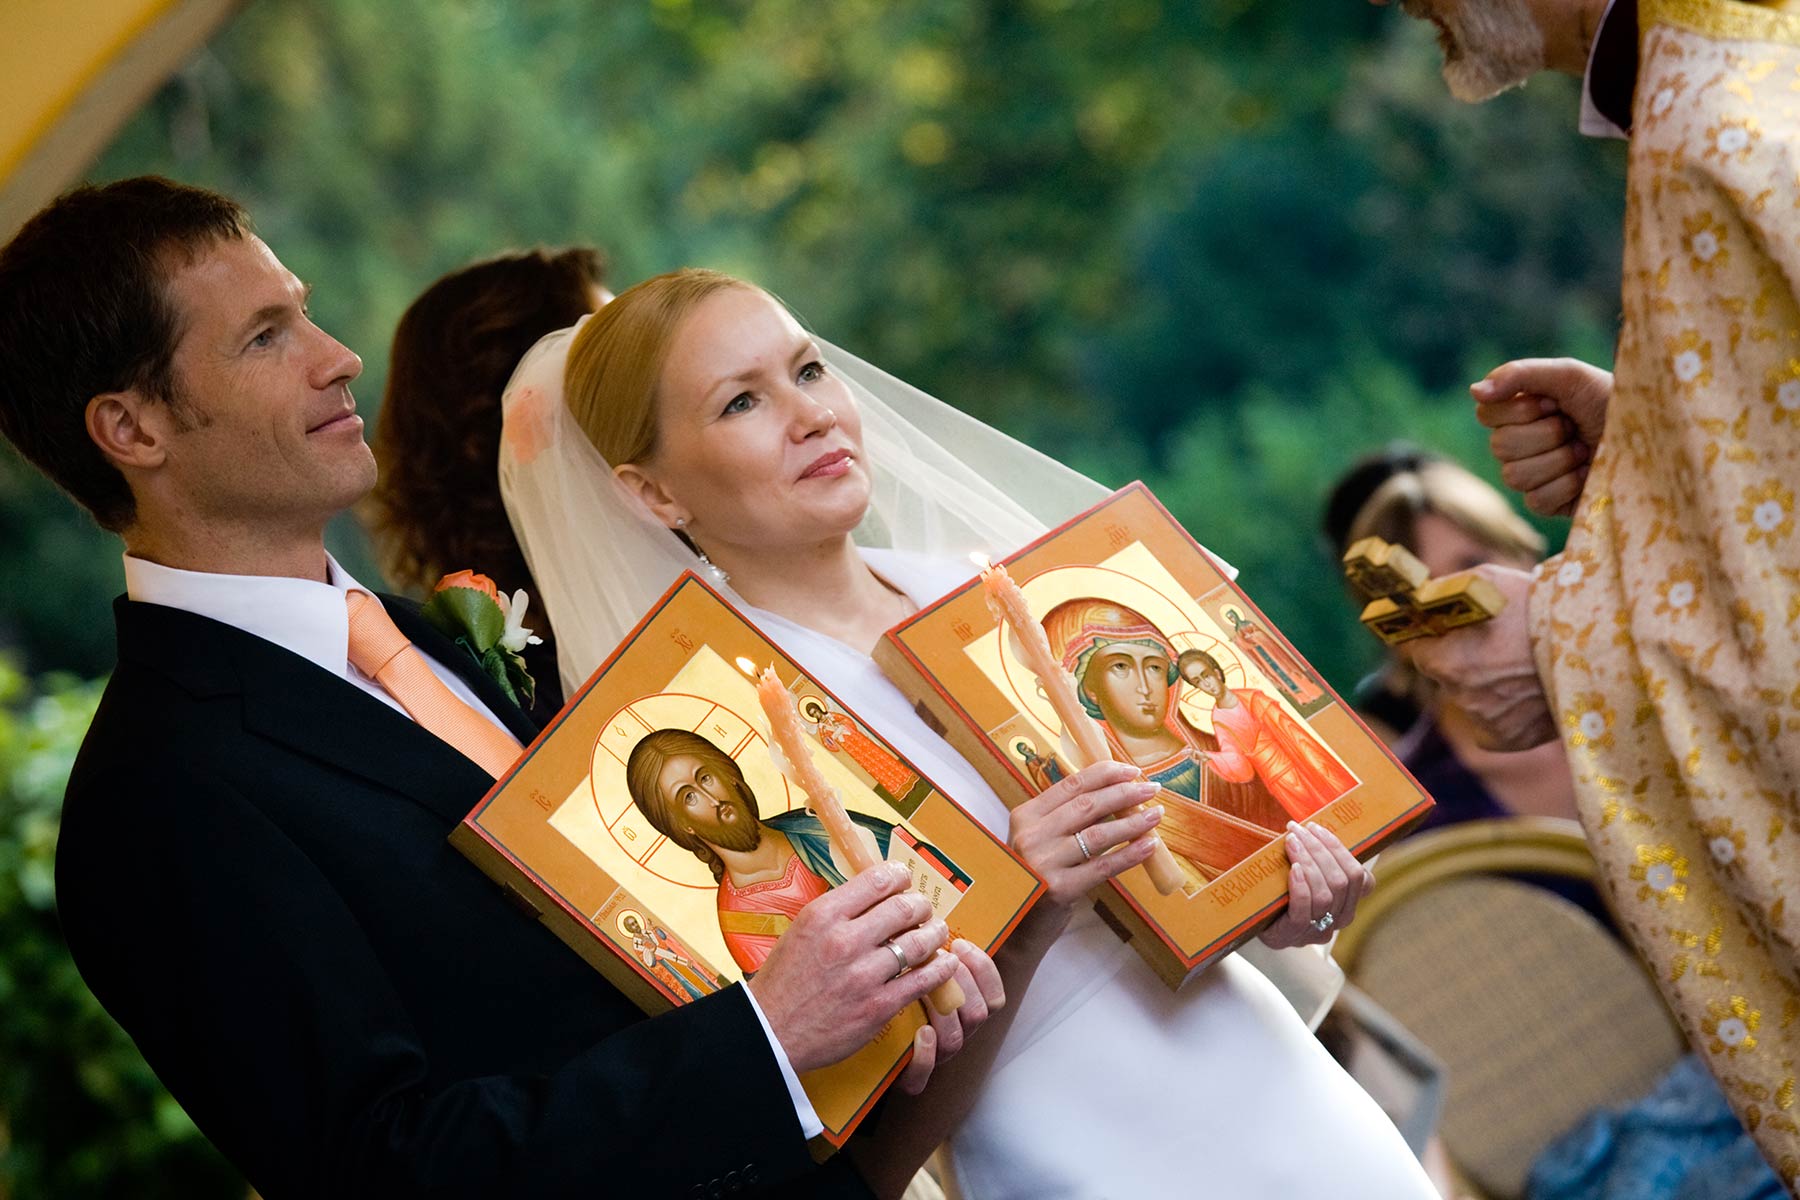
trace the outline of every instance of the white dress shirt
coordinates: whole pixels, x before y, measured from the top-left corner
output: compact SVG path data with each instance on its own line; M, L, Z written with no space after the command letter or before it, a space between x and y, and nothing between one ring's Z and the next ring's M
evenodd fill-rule
M410 719L400 704L372 679L355 668L348 660L348 613L346 593L353 590L367 591L327 553L327 583L285 576L246 576L195 572L172 568L126 554L124 564L127 595L131 600L178 609L221 622L290 651L369 694ZM746 986L745 993L770 1044L806 1138L822 1133L823 1125L802 1088L797 1075L751 991ZM437 677L458 697L503 730L506 726L456 673L420 649L420 653Z
M369 592L327 554L328 583L283 576L244 576L195 572L168 567L126 554L124 560L127 594L132 600L180 609L224 623L295 653L406 715L404 709L383 687L351 665L347 657L348 631L347 593L353 590ZM505 726L454 671L420 651L432 671L456 696L503 730Z

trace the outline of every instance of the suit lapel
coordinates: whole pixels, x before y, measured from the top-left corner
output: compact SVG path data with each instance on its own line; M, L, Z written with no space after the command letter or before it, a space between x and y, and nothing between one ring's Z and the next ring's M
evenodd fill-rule
M485 771L427 729L356 686L262 639L249 639L260 644L240 654L246 729L405 795L454 824L462 819L494 783ZM273 661L278 654L293 662Z
M336 769L400 793L455 825L493 785L486 772L426 729L344 679L275 644L212 619L174 609L122 600L115 606L121 657L166 675L197 698L237 693L241 698L245 730Z

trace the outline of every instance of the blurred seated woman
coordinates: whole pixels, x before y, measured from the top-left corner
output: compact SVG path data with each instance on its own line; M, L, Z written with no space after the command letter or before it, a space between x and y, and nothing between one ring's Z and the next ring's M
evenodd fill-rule
M1453 461L1414 447L1399 445L1358 462L1336 485L1327 504L1326 532L1338 555L1363 537L1375 536L1410 549L1438 577L1490 562L1530 570L1544 555L1544 537L1515 512L1500 492ZM1465 718L1435 701L1430 685L1390 652L1382 668L1358 689L1357 708L1438 803L1420 830L1462 821L1511 815L1576 817L1573 783L1560 740L1522 752L1488 751L1478 746Z
M681 271L638 284L574 331L541 342L508 389L500 476L507 503L558 630L564 682L588 674L684 568L707 573L767 634L1045 877L1049 892L995 957L1005 976L1009 1002L917 1098L891 1098L874 1135L886 1145L851 1149L878 1194L894 1194L920 1155L952 1131L962 1194L972 1200L1061 1196L1290 1196L1422 1200L1435 1194L1393 1126L1326 1054L1273 985L1243 959L1230 955L1176 994L1094 914L1087 891L1150 855L1157 809L1106 820L1155 793L1133 765L1106 762L1078 771L1010 813L970 764L927 724L868 656L883 632L971 575L967 552L1007 553L1105 493L1089 480L809 335L768 292L715 272ZM1277 948L1324 940L1324 916L1348 922L1370 876L1330 834L1289 826L1292 902L1264 939ZM560 377L567 398L547 394Z
M363 512L391 586L422 597L445 574L467 569L491 576L507 595L524 588L532 599L525 622L544 642L523 652L537 687L532 712L541 722L562 706L552 631L503 506L497 476L502 390L521 357L544 334L564 328L609 300L602 255L590 246L506 254L473 263L439 278L410 305L397 325L373 446L380 478Z

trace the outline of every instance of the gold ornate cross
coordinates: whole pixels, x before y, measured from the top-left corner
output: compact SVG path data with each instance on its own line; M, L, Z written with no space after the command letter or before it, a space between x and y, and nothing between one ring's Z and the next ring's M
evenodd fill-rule
M1437 636L1455 628L1475 624L1495 616L1504 608L1505 600L1493 583L1469 571L1433 580L1427 567L1406 548L1373 536L1354 542L1343 555L1344 573L1352 585L1369 599L1359 620L1390 646L1421 637Z

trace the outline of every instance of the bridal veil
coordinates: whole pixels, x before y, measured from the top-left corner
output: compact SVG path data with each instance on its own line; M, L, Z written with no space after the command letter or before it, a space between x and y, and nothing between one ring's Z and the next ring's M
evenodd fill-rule
M578 325L545 336L523 358L504 392L499 474L503 499L555 634L562 685L571 696L685 570L695 570L716 584L695 555L615 480L612 470L573 419L564 401L564 368ZM1107 495L1100 484L821 339L826 366L845 381L861 412L872 495L870 510L854 535L858 544L941 557L1004 556Z

